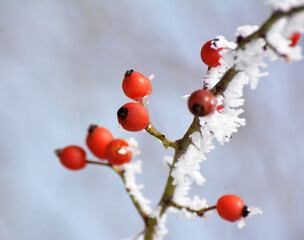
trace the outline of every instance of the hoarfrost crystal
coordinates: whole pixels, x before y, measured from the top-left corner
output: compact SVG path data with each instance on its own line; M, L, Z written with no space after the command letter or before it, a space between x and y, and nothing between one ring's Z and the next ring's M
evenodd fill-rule
M152 210L150 206L151 201L145 198L142 193L141 191L144 187L144 185L137 185L136 183L136 179L135 174L139 174L143 172L141 168L142 162L138 159L136 162L125 164L121 167L124 171L125 181L125 187L129 190L129 194L135 198L135 199L139 204L142 211L148 215L152 212Z

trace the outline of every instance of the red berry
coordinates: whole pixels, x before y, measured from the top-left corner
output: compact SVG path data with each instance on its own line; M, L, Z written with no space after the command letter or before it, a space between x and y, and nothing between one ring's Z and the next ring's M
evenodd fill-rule
M292 34L289 38L291 41L290 45L288 46L292 47L296 46L297 43L301 36L302 35L298 32L296 32Z
M220 65L221 65L219 61L220 60L222 56L218 53L222 50L226 48L217 48L216 43L217 39L216 39L208 41L204 44L201 50L201 58L203 62L207 65L211 67L216 67Z
M110 164L117 165L121 165L127 163L129 163L132 157L132 153L130 151L124 150L123 151L123 147L127 147L129 146L127 142L125 140L121 139L113 139L108 145L105 152L106 154L106 156Z
M225 195L220 198L217 203L216 208L218 213L220 217L228 221L233 222L234 222L238 220L242 217L246 217L249 213L248 208L245 204L243 200L239 197L235 195L229 194L230 195Z
M218 105L216 109L218 112L218 113L222 113L224 108L225 108L224 105Z
M56 153L60 159L61 163L67 168L71 170L79 170L85 167L86 163L86 154L84 150L80 147L75 145L70 145L72 146L68 146L62 149L56 150Z
M122 83L122 88L126 96L136 101L140 100L144 97L151 94L152 92L152 88L150 80L141 73L140 72L136 72L131 69L126 72L124 76L125 76Z
M88 130L88 134L86 140L87 145L92 153L97 157L101 159L105 159L106 158L105 153L106 146L107 146L109 142L113 140L114 138L111 132L107 129L102 127L98 127L97 125L91 125Z
M134 132L142 130L148 125L149 121L149 115L147 111L144 106L139 103L131 102L124 105L117 111L118 121L125 130Z
M190 112L197 116L205 116L210 114L214 112L215 109L217 104L217 100L215 96L208 90L198 90L194 92L193 92L188 100L188 105Z

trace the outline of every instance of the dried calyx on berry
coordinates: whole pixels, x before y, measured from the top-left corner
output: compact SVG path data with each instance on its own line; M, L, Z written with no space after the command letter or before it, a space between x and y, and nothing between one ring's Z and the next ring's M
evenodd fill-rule
M118 110L117 114L118 118L122 120L122 121L128 116L128 112L129 112L127 107L122 107Z
M247 217L248 216L250 212L248 207L249 206L245 205L242 210L242 215L243 217Z

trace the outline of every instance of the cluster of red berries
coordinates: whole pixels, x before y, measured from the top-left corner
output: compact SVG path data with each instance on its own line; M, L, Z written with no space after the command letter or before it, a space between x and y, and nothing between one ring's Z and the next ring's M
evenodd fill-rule
M225 195L220 198L217 202L216 207L218 213L220 217L227 221L234 222L241 219L243 217L244 217L248 216L249 212L248 208L243 200L243 199L238 196L231 194L227 195Z
M206 90L198 90L193 92L190 97L188 101L188 105L190 112L197 116L205 116L213 113L217 109L219 113L224 107L223 104L217 107L217 101L214 95L210 91ZM208 40L202 47L201 52L201 58L204 63L210 67L216 67L221 65L220 60L222 57L219 52L228 48L222 47L218 47L216 43L219 39ZM297 43L300 38L301 34L299 32L295 32L288 38L291 42L289 46L292 47L296 46Z
M152 89L150 80L142 74L129 69L125 74L122 84L122 88L126 96L136 101L127 103L120 108L117 113L118 121L125 130L132 131L139 131L144 129L149 123L149 114L143 104L143 98L151 94L152 93ZM111 132L107 129L103 127L99 127L96 125L91 125L88 130L88 134L86 140L87 145L91 152L98 158L102 160L107 160L110 165L120 165L131 162L132 152L128 150L129 143L122 139L115 139ZM84 168L88 162L86 159L86 152L80 147L75 145L71 145L55 151L59 157L62 164L69 169L74 170L78 170Z
M109 164L115 165L119 165L130 162L132 157L132 151L126 150L129 145L128 142L122 139L115 139L111 132L106 128L95 125L91 125L88 130L88 134L86 139L86 143L91 152L98 158L102 160L107 160ZM60 159L61 163L67 168L73 170L79 170L85 167L87 163L85 150L79 146L75 145L71 145L62 149L56 150L56 153Z
M125 130L134 132L143 130L148 125L149 121L149 115L147 110L143 104L143 98L151 94L152 93L152 89L150 80L145 76L142 73L136 72L131 69L131 70L126 71L122 84L122 88L126 96L132 99L137 102L131 102L127 103L120 108L117 113L118 121Z

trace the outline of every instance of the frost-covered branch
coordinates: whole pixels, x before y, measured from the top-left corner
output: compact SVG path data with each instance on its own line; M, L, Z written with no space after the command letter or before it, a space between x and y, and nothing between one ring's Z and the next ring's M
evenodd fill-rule
M121 178L124 184L125 188L131 199L138 212L143 219L145 223L147 222L148 218L152 211L151 207L149 206L150 202L150 200L144 199L146 198L142 195L141 190L144 186L142 185L137 185L136 182L135 174L141 173L141 161L139 160L133 163L126 164L121 166L121 167L107 163L88 160L85 161L90 164L94 164L111 167Z
M208 210L214 209L215 206L210 207L194 208L190 206L196 203L196 206L205 204L204 198L201 200L197 197L192 200L187 196L192 182L202 185L204 180L199 171L199 163L206 158L204 154L214 148L212 141L214 137L222 144L229 141L233 132L237 132L238 127L245 125L245 119L239 118L239 115L244 111L240 107L243 105L244 99L242 99L244 85L250 83L252 88L256 87L260 77L264 76L268 73L260 73L259 67L264 67L268 66L263 62L263 57L268 56L274 60L274 54L285 57L291 55L294 60L300 60L299 48L290 48L289 43L288 36L281 37L288 21L298 13L304 10L304 4L289 5L289 8L283 8L278 5L273 5L276 10L270 17L260 28L247 26L241 27L237 30L237 36L236 44L223 40L224 48L231 48L231 50L223 51L223 65L215 68L208 69L207 75L204 79L204 88L210 90L218 99L219 104L224 104L225 108L223 113L215 112L212 116L200 117L195 117L192 123L183 138L175 142L175 153L163 195L158 205L160 208L158 216L149 217L151 223L146 228L144 233L145 239L153 239L153 235L158 224L158 219L164 214L170 206L180 210L184 209L191 213L196 213L200 210L202 215ZM293 29L304 32L299 25L303 24L304 17L302 15L301 18ZM279 41L275 41L278 37ZM283 18L285 22L281 21Z
M269 19L256 31L250 35L246 37L238 36L237 40L238 46L240 49L244 49L244 46L248 43L259 38L265 38L267 34L267 33L274 24L279 20L284 17L290 17L304 10L304 4L303 4L296 7L292 7L286 11L285 12L282 8L275 11L273 13Z

